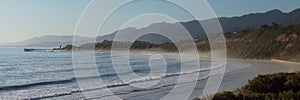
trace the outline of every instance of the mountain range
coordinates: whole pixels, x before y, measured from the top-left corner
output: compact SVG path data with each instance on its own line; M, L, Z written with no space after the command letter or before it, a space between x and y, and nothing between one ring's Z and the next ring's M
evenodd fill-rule
M0 44L0 46L9 47L11 46L16 47L59 47L60 45L64 46L65 45L72 44L73 42L73 38L76 37L76 40L77 38L79 42L80 40L82 44L93 42L91 40L91 38L87 37L79 36L64 36L50 35L46 35L44 36L36 37L23 41L11 43L6 43Z
M286 13L276 9L263 13L254 13L236 17L222 17L218 18L223 29L224 33L240 31L247 29L257 29L264 25L271 25L272 23L276 23L282 26L292 25L300 23L300 8L293 11ZM200 39L206 37L205 33L203 29L199 23L207 24L211 23L214 19L210 19L206 20L195 20L186 22L170 23L163 22L159 23L155 23L147 27L139 29L133 28L128 28L121 30L119 30L111 34L106 35L97 37L97 42L100 42L104 40L111 40L115 37L116 33L134 34L142 32L147 32L150 30L160 30L164 32L170 33L174 36L180 36L181 32L178 29L177 25L180 24L184 26L189 32L194 39ZM60 36L48 35L46 36L38 37L30 39L16 43L11 43L19 46L36 47L56 47L62 45L71 44L74 36ZM144 41L148 42L157 43L167 42L170 40L165 37L155 34L150 34L137 39L140 41ZM82 41L82 44L86 43L91 42L89 37L76 36L79 41Z

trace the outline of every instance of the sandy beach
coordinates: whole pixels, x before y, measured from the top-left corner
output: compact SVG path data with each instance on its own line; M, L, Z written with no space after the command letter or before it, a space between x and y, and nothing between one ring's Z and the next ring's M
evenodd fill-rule
M251 79L260 74L269 74L281 72L292 72L299 71L300 69L300 64L296 62L283 61L279 60L244 60L232 59L228 59L228 63L224 77L221 85L219 89L219 92L226 91L232 91L242 87L243 85L247 84L248 80ZM163 92L159 92L147 95L134 97L129 99L130 100L139 100L143 99L144 100L156 100L165 95L169 92L167 91L161 91ZM191 100L197 97L201 96L204 86L203 84L206 84L206 80L201 80L196 84L198 84L195 90L189 99ZM189 86L188 84L184 84L185 86ZM182 90L181 92L187 92L183 90ZM176 98L172 99L176 100Z

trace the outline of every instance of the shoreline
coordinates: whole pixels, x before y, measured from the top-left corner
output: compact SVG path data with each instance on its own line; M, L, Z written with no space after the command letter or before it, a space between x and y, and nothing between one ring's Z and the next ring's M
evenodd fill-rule
M247 83L249 79L251 79L256 76L260 74L269 74L281 72L294 72L298 70L300 70L300 68L299 64L284 63L282 62L266 60L254 60L234 59L227 59L228 63L225 74L218 92L227 91L232 91L236 89L241 87ZM148 91L150 92L147 94L134 96L134 97L127 98L126 100L138 100L142 99L155 100L159 99L159 97L162 97L168 93L169 89L165 89L167 90L163 90L152 92ZM193 93L189 99L189 100L193 100L194 98L199 97L202 92L207 79L197 80L197 85L195 89L196 89ZM72 94L63 95L59 95L48 98L43 98L46 99L56 99L61 100L68 99L83 98L83 95L80 93L70 93ZM189 83L184 83L186 84L182 84L182 86L190 86ZM59 94L59 92L57 92L51 91L55 94ZM185 91L179 91L179 93L182 92L187 92ZM22 91L15 91L17 93ZM57 90L61 90L58 87ZM39 88L42 89L43 91L43 88Z
M219 90L220 92L226 90L234 90L238 88L239 88L247 83L249 79L251 79L256 76L260 74L269 74L281 72L294 72L300 70L300 65L298 62L294 62L282 60L274 59L245 59L227 58L228 63L229 65L227 66L225 75L223 79L224 79L221 85ZM168 92L167 88L166 90L159 91L140 96L129 98L129 100L138 100L135 98L147 98L151 100L156 100L155 97L159 97L163 95ZM200 89L193 94L192 95L190 99L192 99L191 100L195 98L200 96L201 90L201 84L205 84L205 80L200 80L198 81L200 85L200 86L195 88ZM147 51L137 50L130 53L141 53L139 54L152 53L173 54L177 54L179 53L171 52L151 52ZM205 59L210 59L209 54L210 56L210 52L204 52L199 55L200 59L201 58L200 60ZM72 94L65 96L68 98L72 98L75 94L79 94L81 93L79 93ZM55 97L48 98L51 99L55 98L60 99L66 97L64 96L59 96ZM183 85L188 86L188 83ZM110 50L106 51L104 52L110 52L108 51ZM63 51L58 51L61 52ZM100 51L95 51L98 52ZM180 91L183 92L185 91ZM57 93L59 92L54 92Z
M300 68L300 64L296 63L290 63L268 60L255 60L235 59L228 59L229 65L231 65L232 66L227 66L221 85L218 92L227 91L233 91L243 86L248 83L248 80L252 79L257 76L261 74L263 75L266 74L270 74L282 72L297 72ZM128 100L137 100L142 99L153 100L160 99L154 97L160 97L166 94L166 91L161 91L161 92L145 95L131 98ZM203 86L199 86L206 83L205 80L201 80L197 82L200 84L195 88L200 90L196 90L194 92L190 97L189 100L192 100L197 97L200 97L203 90L201 90L201 89L205 88ZM186 91L182 91L180 92L184 92Z
M295 61L296 60L285 60L274 58L259 58L255 59L247 58L240 58L228 57L228 55L226 59L237 60L255 61L264 62L278 62L285 63L296 64L300 64L300 59ZM129 53L144 54L161 54L159 53L168 54L177 55L180 54L176 52L164 51L160 50L156 51L150 50L130 50ZM96 51L88 50L78 50L74 51L66 50L54 50L52 51L48 51L51 52L81 52L92 53L90 52L95 53L111 53L111 50L94 50ZM198 51L199 57L201 59L211 59L210 54L212 52L202 51ZM125 51L116 51L122 53ZM204 53L201 53L202 52Z

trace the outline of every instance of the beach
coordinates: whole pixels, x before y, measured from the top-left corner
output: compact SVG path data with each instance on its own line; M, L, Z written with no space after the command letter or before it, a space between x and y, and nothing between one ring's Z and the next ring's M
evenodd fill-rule
M228 59L228 64L229 64L226 69L223 80L219 89L219 92L226 91L233 91L247 84L248 80L249 80L260 74L262 75L267 74L269 74L281 72L292 72L299 71L300 69L300 64L296 62L292 62L279 60L244 60L232 59ZM155 100L160 99L155 97L161 97L167 94L167 92L161 91L163 92L158 92L153 94L141 96L130 98L130 100L142 100L140 99L147 100ZM200 80L194 92L189 99L192 100L197 97L200 97L204 87L203 84L205 84L207 80ZM186 92L183 89L182 93ZM176 98L172 99L176 100ZM180 93L181 92L177 93L180 94Z
M123 82L117 77L120 75L129 75L133 73L126 69L124 73L114 73L110 53L105 52L93 54L97 58L89 57L89 52L73 52L78 54L84 63L76 62L83 65L77 71L89 71L91 70L85 67L90 64L83 61L91 61L96 60L97 68L101 78L106 82L100 85L87 87L87 92L102 91L105 89L109 89L113 94L105 93L99 94L95 94L95 97L87 99L106 99L115 96L122 98L120 99L137 100L156 100L162 98L172 90L176 84L180 87L189 87L193 88L193 83L197 82L196 87L189 98L191 100L197 97L200 97L208 78L209 72L216 68L210 68L210 59L201 59L201 68L189 66L191 62L182 62L188 70L182 72L180 69L181 67L180 59L176 55L168 53L164 55L168 64L168 71L164 74L159 74L165 67L158 66L152 67L152 70L145 66L152 54L138 53L130 53L132 67L134 72L145 77L131 79L127 82ZM1 63L0 74L2 80L0 84L0 99L9 100L32 99L59 100L79 100L86 99L77 83L78 79L74 76L74 67L72 61L72 52L42 52L24 53L23 49L13 48L9 48L7 49L1 49L0 56L3 61L11 61L6 63ZM228 59L227 58L226 71L220 87L218 91L231 91L241 87L246 84L248 80L260 74L267 74L281 72L292 72L299 71L300 67L299 63L292 62L273 59L271 60L250 60ZM161 81L158 84L147 89L130 87L131 84L145 84L157 81ZM99 79L99 76L91 76L89 77L83 77L88 83L92 83L94 80ZM177 82L179 75L185 78L179 85ZM181 91L176 91L176 94L182 94L189 90L179 89ZM146 77L151 70L154 74ZM159 63L160 59L153 59L153 61ZM113 56L120 57L124 55L115 55ZM198 78L193 77L192 76L197 74ZM170 97L169 99L179 99Z

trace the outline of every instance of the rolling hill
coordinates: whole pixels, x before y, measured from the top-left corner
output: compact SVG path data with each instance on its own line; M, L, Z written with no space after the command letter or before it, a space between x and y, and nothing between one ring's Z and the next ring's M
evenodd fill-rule
M5 45L9 45L17 47L59 47L61 45L65 45L72 44L73 42L73 38L74 36L64 36L50 35L44 35L46 36L37 37L29 39L24 41L12 43L8 43ZM79 36L75 36L76 38L76 40L77 38L79 42L80 40L82 44L88 43L92 42L90 38L88 37Z
M264 13L255 13L241 16L237 17L224 17L218 18L223 29L224 33L230 32L241 31L247 29L257 29L261 27L263 25L271 25L272 23L276 23L282 26L294 25L295 24L300 24L300 9L297 9L291 12L287 13L285 13L275 9ZM195 20L186 22L170 23L161 22L163 23L155 23L147 27L139 29L131 28L123 29L108 35L98 37L96 41L100 42L104 40L113 40L114 37L117 32L128 34L134 34L142 31L153 30L161 30L170 33L176 37L177 34L181 34L182 33L178 33L178 28L177 30L176 24L180 23L181 24L190 32L191 36L195 39L199 39L204 38L206 37L205 33L201 27L199 23L208 24L208 25L215 19L210 19L201 21ZM145 36L137 40L142 41L157 43L168 42L169 40L161 36L150 34L152 35Z
M279 59L293 61L300 61L300 24L285 26L280 26L274 22L272 25L263 25L258 29L247 29L242 31L236 32L229 32L225 34L226 42L227 53L228 57L232 58L253 59ZM173 43L167 42L159 44L152 43L143 41L135 41L131 46L132 50L162 51L169 52L178 52L177 48ZM86 50L93 50L91 47L95 46L95 50L110 50L113 42L107 40L95 44L93 43L85 44L75 48ZM204 52L210 52L210 48L208 39L204 38L196 41L195 42L199 51ZM125 46L132 43L126 42L115 42L121 48ZM68 50L72 50L72 47L69 47ZM179 44L185 43L183 40ZM188 48L185 50L189 50Z
M281 26L285 26L297 24L300 24L300 8L293 11L288 13L281 12L280 10L273 10L263 13L254 13L237 17L224 17L218 18L222 26L225 33L232 32L236 32L248 29L257 29L264 25L270 25L275 22ZM106 40L112 41L115 36L117 32L135 35L140 32L145 32L153 30L159 30L164 32L171 33L175 37L180 37L181 32L178 29L177 25L180 23L190 32L191 36L195 39L202 39L207 37L200 25L199 22L209 25L213 19L204 20L200 21L196 20L186 22L170 23L164 23L166 22L159 23L155 23L147 27L139 29L133 28L128 28L121 30L119 30L111 34L106 35L97 37L97 42L101 42ZM11 46L32 47L56 47L62 45L72 44L73 36L63 36L48 35L44 36L38 37L15 43L5 43ZM160 43L169 42L169 39L156 34L149 34L138 39L138 41L142 41L154 43ZM92 43L91 39L87 37L77 36L81 44L84 44L90 42ZM80 45L79 43L74 45ZM114 40L117 41L119 40Z

